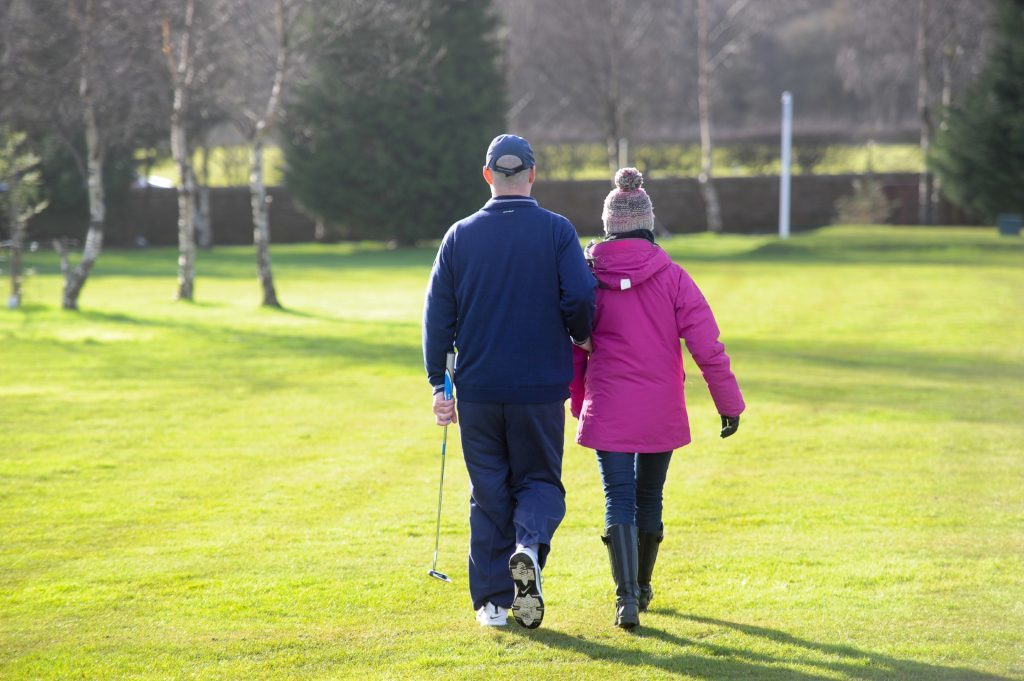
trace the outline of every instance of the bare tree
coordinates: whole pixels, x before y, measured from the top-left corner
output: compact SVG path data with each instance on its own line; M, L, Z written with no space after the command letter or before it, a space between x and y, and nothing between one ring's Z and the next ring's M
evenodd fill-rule
M212 234L197 203L198 192L193 156L196 146L190 142L193 136L203 139L220 115L216 112L210 113L215 97L214 92L227 78L225 65L228 39L234 29L230 3L209 1L198 4L193 0L163 0L161 29L163 52L173 97L170 109L170 135L171 151L177 168L178 206L178 241L179 247L177 300L193 301L195 292L197 216L203 229L202 244L212 243Z
M270 198L267 193L264 174L264 152L280 116L284 91L290 77L294 76L293 51L296 39L303 45L309 34L295 35L300 28L307 29L310 23L299 23L310 4L309 0L261 0L246 3L237 16L238 31L233 64L233 86L224 89L224 108L235 125L244 136L250 149L249 182L258 272L263 296L262 305L272 307L281 307L274 284L270 253Z
M151 0L122 3L115 0L38 0L34 2L13 1L4 8L4 67L0 72L0 92L5 103L4 116L38 143L44 139L56 139L68 153L86 188L89 214L82 255L77 265L64 267L62 307L77 310L80 294L102 250L107 208L104 172L108 156L127 158L136 147L145 147L154 131L153 112L159 109L160 78L153 78L151 52L141 37L147 33L152 13Z
M506 67L515 96L508 115L513 130L528 126L558 137L600 136L605 146L609 168L612 172L628 160L620 155L620 140L628 140L650 111L669 93L679 93L681 72L673 62L680 45L672 40L672 31L680 21L678 9L670 0L652 0L641 4L620 0L520 0L498 3L507 25ZM566 127L552 126L555 121L566 121Z
M199 246L206 251L212 248L214 240L210 209L210 198L209 145L207 139L203 138L198 146L200 155L199 169L194 185L196 191L195 212L194 222Z
M723 229L720 205L713 181L713 149L711 135L710 104L710 79L713 68L709 51L709 31L708 0L698 0L698 41L699 79L698 90L701 148L701 167L698 180L705 206L707 230L714 233L720 233Z
M931 224L931 210L930 193L931 176L927 169L927 160L929 156L933 129L932 117L930 108L931 100L929 82L929 63L930 59L929 40L929 0L918 0L916 43L918 81L917 98L917 110L920 128L919 143L922 155L922 170L919 176L918 207L918 224Z
M778 19L781 13L776 2L761 0L756 5L750 0L697 0L698 85L698 102L701 148L701 165L698 180L705 207L707 230L714 233L722 232L721 210L713 179L713 141L711 132L713 76L719 69L728 64L729 60L747 51L754 36L768 27L769 21Z
M196 72L196 59L193 33L195 24L195 0L184 0L182 20L176 40L172 31L171 19L165 16L162 23L163 49L173 90L173 102L170 122L171 128L171 151L178 170L178 236L179 246L177 299L189 301L194 300L195 256L194 176L187 136L186 119L188 111L188 97Z
M847 88L863 96L879 125L893 126L909 119L911 109L922 155L918 197L918 221L922 224L932 223L936 216L937 192L927 166L936 126L942 127L946 109L953 101L957 90L974 77L983 62L990 34L989 21L992 11L990 0L977 0L967 3L957 0L919 0L915 4L901 0L844 0L843 8L849 19L847 42L838 52L836 66ZM936 111L941 119L936 123Z
M98 78L95 39L97 19L97 0L84 0L83 5L76 1L71 3L70 10L80 33L80 68L79 94L81 98L87 150L86 162L89 200L89 224L82 256L77 265L67 273L64 284L63 305L64 309L77 309L77 300L93 265L101 253L106 215L105 189L103 179L103 166L105 158L105 146L101 137L102 132L98 121L94 81Z

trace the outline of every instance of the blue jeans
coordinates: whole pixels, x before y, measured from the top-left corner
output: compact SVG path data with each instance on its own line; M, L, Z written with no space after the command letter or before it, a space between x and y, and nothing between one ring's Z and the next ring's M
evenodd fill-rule
M636 525L639 531L658 533L662 530L662 492L671 458L672 452L650 453L628 453L599 451L596 452L606 499L605 527L619 524Z

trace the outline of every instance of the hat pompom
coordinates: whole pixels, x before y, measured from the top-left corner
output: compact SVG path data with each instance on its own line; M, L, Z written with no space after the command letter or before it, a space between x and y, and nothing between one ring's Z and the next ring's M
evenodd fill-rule
M623 191L634 191L640 189L643 183L643 177L638 169L630 167L626 167L618 170L614 177L614 182L619 189Z

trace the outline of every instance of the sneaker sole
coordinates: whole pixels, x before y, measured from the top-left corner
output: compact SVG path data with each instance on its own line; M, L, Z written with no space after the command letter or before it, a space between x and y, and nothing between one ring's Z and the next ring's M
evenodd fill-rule
M531 629L537 628L542 623L544 612L544 606L538 579L538 570L531 557L527 553L519 552L510 557L509 570L515 586L515 595L511 609L512 614L517 623L526 628Z

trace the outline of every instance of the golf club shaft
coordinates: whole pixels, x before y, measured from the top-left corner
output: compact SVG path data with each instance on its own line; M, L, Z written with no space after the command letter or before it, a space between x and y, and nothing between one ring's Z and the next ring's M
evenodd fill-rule
M442 504L443 486L445 464L447 433L448 428L446 425L444 429L441 454L441 470L439 490L438 511L435 538L435 547L432 570L436 570L439 547L439 540L441 513Z
M438 506L435 539L435 548L431 573L436 572L439 547L440 528L446 451L448 424L443 427L443 436L441 454L441 470L438 499ZM455 353L448 353L446 357L446 366L444 376L444 400L452 400L454 396L454 383L453 378L455 367Z

